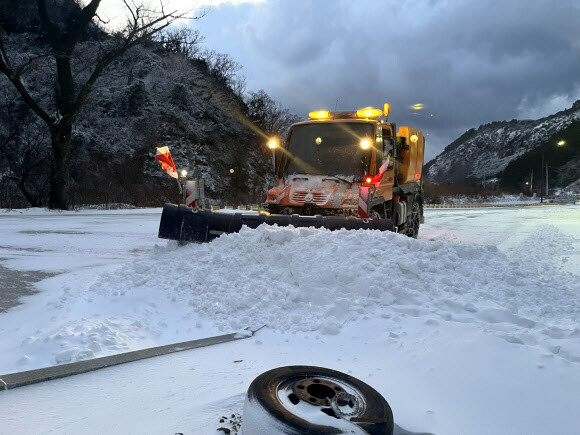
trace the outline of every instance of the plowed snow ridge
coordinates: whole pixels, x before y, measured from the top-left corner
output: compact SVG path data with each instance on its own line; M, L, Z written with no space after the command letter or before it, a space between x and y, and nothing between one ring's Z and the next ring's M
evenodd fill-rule
M512 259L491 246L465 245L440 241L410 239L398 234L374 231L329 231L321 229L262 226L256 230L243 229L240 233L223 236L209 244L178 247L172 243L124 268L121 273L110 273L103 276L91 287L91 291L104 295L112 292L122 297L138 297L140 292L156 291L174 301L180 302L225 330L235 330L250 324L264 323L278 331L315 331L322 334L334 334L361 318L379 316L387 319L402 314L418 317L424 316L427 324L449 321L472 323L515 343L538 345L569 360L580 361L578 317L580 310L577 294L580 288L580 276L559 272L549 261L551 254L563 249L567 236L554 227L544 228L557 243L534 244L534 236L522 242L522 254L515 248Z

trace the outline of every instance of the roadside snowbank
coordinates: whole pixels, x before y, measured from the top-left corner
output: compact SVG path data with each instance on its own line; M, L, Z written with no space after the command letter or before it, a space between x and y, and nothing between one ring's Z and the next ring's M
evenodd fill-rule
M72 210L60 210L44 208L37 208L7 209L0 208L0 216L17 216L21 215L32 216L48 216L53 215L58 216L81 215L94 215L113 214L122 215L148 213L161 213L162 208L127 208L119 207L108 209L101 208L97 206L88 206Z
M495 195L444 195L437 197L437 203L446 204L487 204L506 205L537 204L541 203L539 197L533 197L507 194ZM427 203L431 203L428 199Z

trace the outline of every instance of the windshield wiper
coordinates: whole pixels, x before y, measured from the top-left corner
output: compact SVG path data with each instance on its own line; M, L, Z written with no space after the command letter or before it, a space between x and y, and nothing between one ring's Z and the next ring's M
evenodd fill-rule
M348 184L350 188L351 187L352 187L353 182L347 180L337 176L330 176L322 179L323 181L326 180L331 179L335 180L339 180Z

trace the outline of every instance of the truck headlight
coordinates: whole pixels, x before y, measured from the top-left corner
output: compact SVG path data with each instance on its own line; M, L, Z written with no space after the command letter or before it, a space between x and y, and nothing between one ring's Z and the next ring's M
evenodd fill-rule
M360 143L360 147L364 150L366 150L370 148L371 144L370 140L366 139L362 139Z

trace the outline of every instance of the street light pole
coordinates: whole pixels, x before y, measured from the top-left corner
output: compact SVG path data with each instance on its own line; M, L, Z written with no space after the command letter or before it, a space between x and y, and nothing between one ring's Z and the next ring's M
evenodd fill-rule
M267 144L269 149L272 150L272 161L274 176L276 180L277 173L276 175L276 149L279 145L279 143L278 139L273 137L272 139L271 137Z
M540 185L541 204L542 202L543 204L543 187L544 181L545 179L546 191L546 198L548 195L548 167L547 162L545 165L545 153L546 152L542 151L542 158L541 167L542 181ZM566 140L561 140L556 143L557 147L561 147L566 144ZM544 165L545 167L545 175L544 172Z
M181 175L180 179L181 183L180 182L182 193L182 202L185 206L186 202L186 184L188 172L186 169L182 169L180 175Z

